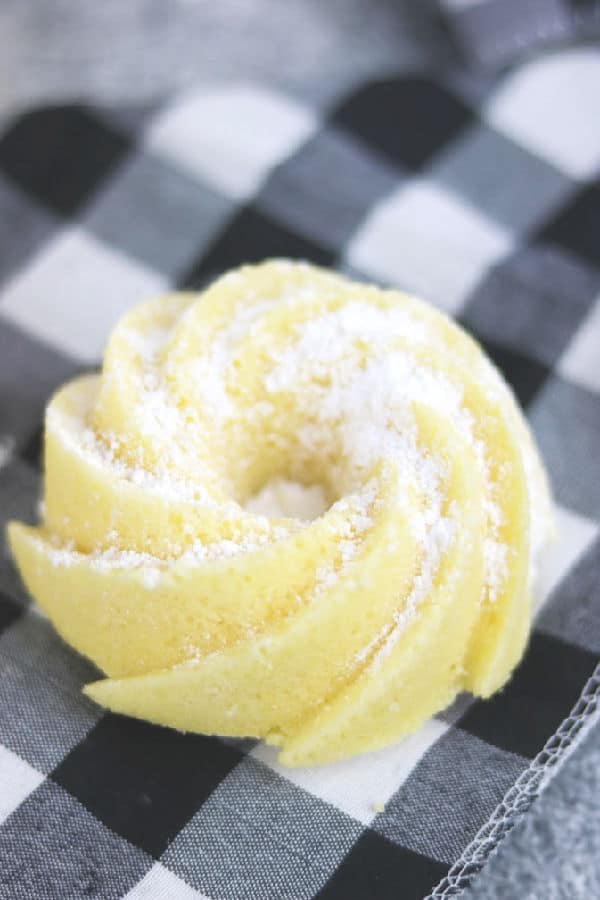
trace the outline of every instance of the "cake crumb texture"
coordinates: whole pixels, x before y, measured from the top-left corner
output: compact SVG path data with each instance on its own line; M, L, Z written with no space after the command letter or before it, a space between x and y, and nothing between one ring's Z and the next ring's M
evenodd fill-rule
M96 663L107 677L86 687L89 697L112 710L187 731L261 738L279 746L283 765L324 763L383 746L412 731L464 690L485 698L503 685L521 656L529 634L531 586L537 560L553 534L551 500L544 470L527 426L508 386L474 341L446 316L411 296L357 282L299 261L273 260L227 273L202 292L174 294L136 306L118 322L107 345L101 374L76 378L57 391L47 408L45 426L45 483L40 526L10 523L9 542L27 588L67 642Z

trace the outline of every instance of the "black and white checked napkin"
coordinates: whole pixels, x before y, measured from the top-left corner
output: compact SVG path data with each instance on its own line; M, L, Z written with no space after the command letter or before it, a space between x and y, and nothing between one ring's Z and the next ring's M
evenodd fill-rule
M281 770L271 749L259 744L186 735L102 712L81 696L80 685L98 676L93 667L65 646L27 600L4 550L0 568L0 898L6 900L101 898L248 900L373 900L455 896L465 886L598 715L600 628L600 364L600 50L581 48L557 52L492 79L457 71L388 73L319 108L265 85L244 83L198 88L151 109L108 109L77 105L38 108L3 121L0 143L0 518L33 518L39 493L41 418L48 396L64 379L98 364L110 326L129 305L174 286L192 287L234 264L279 255L307 258L414 291L450 312L478 337L514 387L536 431L557 498L560 537L541 580L541 609L525 660L506 689L488 702L461 700L419 733L379 753L314 770Z

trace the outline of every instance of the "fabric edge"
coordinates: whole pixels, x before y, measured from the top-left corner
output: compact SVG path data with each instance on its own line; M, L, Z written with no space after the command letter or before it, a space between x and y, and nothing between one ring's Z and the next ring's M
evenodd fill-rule
M507 835L520 821L583 739L600 720L600 661L586 683L570 715L566 717L538 754L510 788L492 814L444 877L424 900L441 900L462 895L496 852Z

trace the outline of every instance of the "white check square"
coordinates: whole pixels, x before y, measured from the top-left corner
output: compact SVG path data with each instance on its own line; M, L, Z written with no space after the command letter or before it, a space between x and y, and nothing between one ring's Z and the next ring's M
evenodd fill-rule
M518 69L491 98L484 115L495 128L574 178L585 178L594 175L600 163L600 94L597 87L600 82L600 51L592 47L567 50L542 57Z
M166 287L166 280L144 265L106 246L81 230L74 227L63 230L28 266L9 281L0 299L2 313L26 331L77 359L95 362L100 358L109 333L119 316L132 305L163 292Z
M210 900L210 898L192 888L157 861L147 873L142 880L135 885L125 896L124 900Z
M451 313L456 313L462 306L471 290L491 265L505 255L511 247L511 237L507 231L447 190L430 181L415 179L376 206L369 217L353 237L346 256L352 266L413 292Z
M4 821L44 780L44 775L39 772L28 763L3 745L0 743L0 822Z
M199 176L232 197L241 199L254 192L271 168L289 155L316 129L317 119L312 111L291 99L261 87L249 85L240 85L210 90L202 90L187 94L161 114L150 124L146 138L147 147L174 162L193 175Z
M600 297L595 304L578 329L560 360L558 366L559 373L576 384L600 393Z
M251 755L264 763L279 775L364 824L369 824L408 777L425 753L448 730L449 724L432 719L417 732L382 750L362 755L349 760L318 767L291 769L280 766L276 761L277 749L262 743L252 750Z

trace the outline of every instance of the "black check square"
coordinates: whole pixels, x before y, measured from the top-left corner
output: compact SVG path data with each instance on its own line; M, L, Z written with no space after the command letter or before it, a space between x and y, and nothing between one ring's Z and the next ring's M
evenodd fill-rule
M526 409L546 382L550 375L550 369L543 364L528 356L515 351L508 347L479 336L485 351L502 373L514 391L521 405Z
M308 260L324 266L329 266L333 264L335 257L334 253L313 240L303 237L296 232L263 213L250 207L244 207L231 221L212 245L182 277L179 285L183 287L196 287L204 283L208 278L245 263L259 262L268 257L293 257Z
M334 123L345 128L394 162L413 170L421 168L438 152L457 136L473 119L473 113L460 98L447 90L439 83L425 76L416 74L396 77L371 83L361 88L340 104L331 117Z
M595 181L582 187L556 214L538 233L537 237L540 241L556 245L567 250L576 256L593 265L600 267L600 181Z
M7 628L20 617L23 612L23 607L10 596L0 589L0 633Z
M598 659L594 653L550 635L534 633L524 659L502 691L487 700L474 703L459 722L460 727L490 743L527 758L533 758L574 706L582 686L592 674Z
M40 470L43 464L44 436L44 425L42 421L34 430L30 436L23 444L19 452L20 458L29 465Z
M87 809L114 831L155 857L161 854L218 784L243 757L237 750L216 739L197 735L188 735L108 713L52 773L52 779L84 804Z
M0 170L39 203L64 216L72 216L129 151L130 142L82 105L65 105L44 108L26 114L19 118L0 140Z
M446 872L447 866L435 860L394 844L374 831L366 830L345 858L334 874L317 896L321 900L347 900L352 897L379 900L421 900Z

